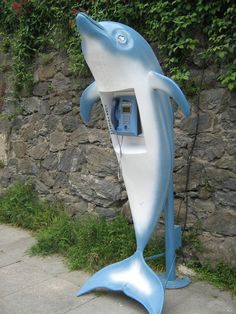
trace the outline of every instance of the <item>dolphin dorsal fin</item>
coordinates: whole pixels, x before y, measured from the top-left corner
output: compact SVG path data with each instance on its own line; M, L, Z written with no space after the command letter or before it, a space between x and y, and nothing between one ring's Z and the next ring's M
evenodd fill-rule
M96 83L95 81L89 85L83 92L80 99L80 113L82 118L85 123L88 123L91 117L91 114L92 108L100 98L96 85Z
M189 104L186 98L181 90L175 82L169 78L163 75L153 71L149 71L149 80L151 88L163 91L164 92L174 99L181 109L185 116L187 118L190 114L190 109Z

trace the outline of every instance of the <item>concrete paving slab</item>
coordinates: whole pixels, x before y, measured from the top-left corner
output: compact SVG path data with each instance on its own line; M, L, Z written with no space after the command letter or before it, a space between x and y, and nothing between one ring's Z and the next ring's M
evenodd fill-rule
M36 285L31 286L1 299L2 304L1 304L4 313L9 314L54 314L65 313L73 309L78 306L91 300L96 297L93 294L87 295L80 298L76 298L75 294L77 287L68 281L57 278L52 278L48 280L43 282Z
M163 314L181 314L185 313L198 314L211 314L236 313L236 298L232 296L229 292L219 290L211 285L204 282L196 282L190 284L187 288L174 290L166 290L165 297L165 305L164 309Z
M66 273L59 275L59 279L60 278L64 279L74 284L79 288L82 286L91 275L82 271L73 271L69 272L67 271Z
M36 240L31 237L25 237L15 241L8 244L2 244L1 248L0 249L0 254L2 258L0 258L0 267L7 266L7 265L12 263L12 260L17 259L15 260L21 261L24 256L27 255L27 249L31 247L35 242L35 241Z
M21 258L16 254L17 255L12 254L8 254L10 253L3 251L5 250L0 250L0 268L16 263L21 261Z
M107 293L98 297L87 303L86 303L79 307L66 313L67 314L89 314L93 313L100 314L109 314L113 313L118 314L143 314L147 313L143 306L131 299L120 293L116 293L110 292L112 293Z
M21 290L25 288L39 283L43 281L47 280L52 277L39 269L31 265L27 265L27 264L23 262L19 262L2 268L0 270L0 296L3 297Z
M25 255L22 259L22 261L29 265L36 267L43 271L52 275L58 276L62 274L68 274L68 268L64 263L61 257L59 257L55 255L42 257L43 256L33 256Z
M0 234L0 250L4 244L4 246L5 246L25 238L31 238L32 240L32 237L29 232L22 230L21 229L6 225L1 225Z

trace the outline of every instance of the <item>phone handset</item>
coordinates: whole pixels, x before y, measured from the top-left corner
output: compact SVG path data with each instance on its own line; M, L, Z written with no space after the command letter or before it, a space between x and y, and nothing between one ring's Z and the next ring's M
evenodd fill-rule
M114 98L111 108L110 117L112 125L112 133L119 135L128 136L137 136L141 133L140 120L137 102L135 96L122 96Z
M111 122L114 129L115 130L116 130L119 124L119 121L117 117L117 113L119 108L119 98L115 98L113 101L111 108Z

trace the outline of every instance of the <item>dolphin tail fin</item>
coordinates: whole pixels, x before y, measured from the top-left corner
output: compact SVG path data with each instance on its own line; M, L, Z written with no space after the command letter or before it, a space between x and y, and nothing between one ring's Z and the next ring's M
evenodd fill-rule
M188 102L186 98L181 90L175 82L169 78L161 74L156 72L150 71L149 74L149 78L150 84L153 89L158 89L164 92L174 99L179 106L186 117L190 116L190 108Z
M104 288L116 291L123 291L128 296L134 299L143 305L148 310L149 314L161 314L164 302L164 288L159 278L145 262L144 258L140 252L136 252L134 255L122 261L105 267L93 275L82 287L78 292L78 296L85 294L97 288Z

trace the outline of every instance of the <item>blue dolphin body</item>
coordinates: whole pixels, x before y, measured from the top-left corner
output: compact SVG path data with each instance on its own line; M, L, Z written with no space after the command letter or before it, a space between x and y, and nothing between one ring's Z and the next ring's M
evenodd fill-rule
M82 50L86 61L93 75L95 80L83 93L80 100L80 112L83 119L86 124L90 119L92 107L101 98L107 118L108 126L111 112L111 104L114 97L121 95L132 95L136 96L142 127L142 134L136 137L111 134L112 143L118 159L120 162L133 218L137 248L135 254L123 261L107 266L93 275L80 290L78 296L97 288L106 288L116 291L121 291L138 301L147 309L150 314L157 314L162 312L164 300L164 289L160 279L148 266L143 257L143 251L155 227L163 209L166 205L173 189L173 181L172 177L174 153L173 136L173 110L170 101L170 96L174 99L184 114L188 117L190 111L188 103L180 88L170 79L164 76L161 68L150 46L141 35L131 28L119 23L103 21L98 23L83 13L79 13L76 20L77 26L82 38Z

